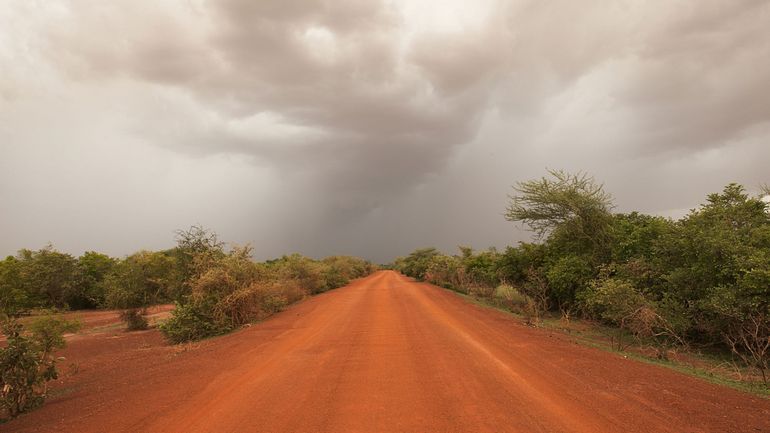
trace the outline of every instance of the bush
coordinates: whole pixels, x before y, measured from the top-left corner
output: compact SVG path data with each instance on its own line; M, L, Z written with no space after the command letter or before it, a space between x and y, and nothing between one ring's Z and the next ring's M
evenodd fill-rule
M278 281L294 280L304 289L311 294L316 294L327 290L326 283L322 274L323 269L321 265L313 260L298 254L283 257L271 263L276 272L276 276Z
M324 290L329 290L347 285L349 282L349 277L345 275L344 271L335 264L326 265L326 269L322 272L323 286Z
M287 307L289 303L287 297L283 295L274 293L266 295L263 299L262 305L265 312L269 314L273 314L281 311Z
M103 281L106 292L104 301L107 307L124 309L120 317L126 324L128 330L139 330L147 328L147 322L139 312L147 307L171 299L171 294L180 283L175 260L172 256L165 253L144 251L140 251L120 261L112 267L110 274Z
M541 268L544 262L545 250L544 244L526 243L521 242L517 247L507 247L504 253L500 255L497 265L497 274L501 280L516 284L523 283L527 278L531 269Z
M601 320L610 325L621 326L640 308L646 304L646 299L629 282L613 278L608 278L601 280L597 280L592 283L590 288L582 292L579 299L588 315Z
M300 299L304 293L298 287L296 282L286 282L282 284L274 282L256 282L234 292L217 301L213 308L215 320L224 324L229 327L234 328L256 320L260 320L282 310L290 303Z
M496 298L503 300L511 305L524 305L529 297L523 294L513 287L509 285L505 284L500 284L495 290L494 294Z
M144 330L148 329L149 325L147 320L142 313L142 310L138 309L127 309L120 312L120 319L127 325L127 330L131 331L140 330Z
M164 323L160 328L170 341L176 343L196 340L221 334L253 321L261 320L283 309L288 305L301 299L311 292L315 293L323 291L330 284L335 284L334 278L330 281L323 281L322 266L316 262L298 255L290 256L272 262L266 267L255 264L240 250L233 250L231 253L212 263L208 269L190 282L191 293L172 314L172 318Z
M254 263L250 257L250 247L234 248L227 254L223 253L217 257L207 254L206 267L197 266L196 274L184 285L190 289L189 295L183 298L169 320L159 327L172 343L196 340L221 334L238 327L268 317L310 294L318 293L347 284L350 279L366 275L372 268L370 264L360 259L342 256L336 256L317 261L295 254L261 264ZM191 262L201 262L194 253L190 258Z
M480 298L490 298L495 294L495 289L492 287L473 284L468 289L468 293L473 296Z
M725 339L730 346L734 354L738 355L744 362L747 366L758 369L764 383L768 385L768 378L767 371L770 370L770 318L762 313L758 312L750 315L741 322L732 324L730 328L725 334Z
M55 370L49 365L41 365L38 351L33 341L21 335L22 327L18 322L4 322L2 331L7 339L7 347L0 349L0 373L2 381L2 388L0 392L0 404L8 417L13 418L24 412L41 404L44 398L41 388L44 383L55 378Z
M545 274L552 297L561 308L569 308L575 301L577 295L584 290L590 281L594 276L594 271L588 257L584 256L569 255L560 258L549 268Z
M295 281L275 282L256 282L226 294L221 293L214 295L199 297L177 307L172 313L172 317L161 325L160 329L172 343L177 343L197 340L222 334L243 325L257 320L261 320L284 309L288 305L302 299L307 293Z
M348 256L331 256L322 260L321 264L335 269L335 272L339 272L342 277L345 281L343 285L347 284L350 280L363 277L373 272L374 267L368 262L359 258ZM340 287L340 284L330 288Z
M190 304L177 304L176 308L172 313L172 317L158 327L170 342L176 344L190 341L194 341L222 334L229 331L231 329L214 320L210 313L210 309L200 304L188 303Z
M527 325L535 325L540 321L541 309L535 299L523 293L510 285L502 284L495 289L494 296L505 304L512 312L523 315Z
M209 297L220 298L226 296L235 291L242 286L226 267L218 267L210 269L198 277L190 284L192 289L191 296L195 299L200 299Z
M429 267L434 258L442 254L434 248L422 248L414 251L406 257L397 259L394 267L407 276L420 280L424 280Z
M424 277L427 282L467 294L467 285L464 271L459 258L451 256L441 255L437 255L432 258Z
M118 262L104 280L105 293L105 303L107 307L126 309L143 308L169 299L171 293L180 282L176 267L175 259L171 256L161 252L140 251Z
M80 325L76 322L65 321L49 316L45 316L30 324L31 335L23 335L24 328L17 320L5 317L1 326L3 334L7 337L7 346L0 349L0 407L6 416L12 418L43 403L47 393L47 382L57 378L56 361L53 355L54 350L64 347L65 341L62 335L66 332L74 332Z
M463 271L472 285L484 286L492 288L500 282L497 274L500 256L494 248L474 254L473 250L469 247L459 246L461 254L460 259Z
M629 282L614 278L593 281L591 288L581 294L581 300L584 307L589 314L600 319L606 323L619 328L617 336L617 350L623 350L623 331L628 331L635 337L638 343L651 342L658 351L658 357L665 357L665 350L675 344L683 344L676 321L670 321L660 313L666 311L673 312L674 307L669 305L668 309L662 308L656 303L646 297L641 293ZM667 306L665 301L662 305Z
M739 357L747 366L758 369L764 382L768 382L767 372L770 368L770 301L770 270L767 270L767 263L763 263L764 266L747 271L739 280L738 284L732 287L721 287L714 289L710 297L701 304L702 308L709 313L712 325L720 330L724 340L733 353Z
M215 232L198 225L193 225L188 229L175 231L177 246L169 252L175 257L176 267L182 282L172 295L175 301L179 301L189 294L189 283L212 267L217 266L225 256L225 243L219 240ZM251 253L250 247L245 247L241 249L234 248L245 255Z

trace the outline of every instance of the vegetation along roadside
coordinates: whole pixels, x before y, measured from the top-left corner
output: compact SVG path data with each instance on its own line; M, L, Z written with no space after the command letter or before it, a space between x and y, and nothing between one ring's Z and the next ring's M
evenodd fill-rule
M148 329L147 311L150 306L175 302L171 317L160 324L159 329L170 343L188 342L223 334L244 325L263 319L308 296L346 285L350 280L368 275L376 268L365 260L347 256L333 256L318 260L295 254L264 262L254 262L249 246L226 246L215 233L198 226L176 232L177 245L172 249L160 251L141 251L123 258L115 258L96 252L88 252L77 258L48 246L36 251L22 250L0 262L0 324L4 338L0 343L0 418L12 418L42 404L47 394L47 382L58 377L56 351L65 347L64 333L76 332L79 324L56 313L64 311L108 308L121 310L120 316L128 331Z
M494 248L478 252L462 246L458 254L449 255L432 248L421 248L389 265L411 277L457 291L489 304L522 315L527 323L539 326L579 326L582 340L685 369L767 395L770 379L770 215L767 202L761 198L769 193L766 187L758 196L750 196L742 185L729 184L719 193L710 194L701 206L678 220L634 212L614 213L613 198L588 174L551 171L543 178L517 183L507 205L506 219L528 225L536 239L499 251Z

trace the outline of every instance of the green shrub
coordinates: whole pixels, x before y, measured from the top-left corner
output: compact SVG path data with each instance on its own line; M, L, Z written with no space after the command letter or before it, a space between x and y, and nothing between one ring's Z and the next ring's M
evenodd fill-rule
M138 309L127 309L120 312L120 319L126 324L128 331L143 330L148 329L149 325L147 320L142 313L142 310Z
M38 317L29 324L28 328L33 338L42 350L44 356L53 350L63 348L66 343L64 339L64 334L69 333L73 333L79 330L81 326L80 322L76 320L68 320L56 317L51 313Z
M7 340L6 346L0 349L0 408L6 417L14 417L43 403L47 393L47 382L57 378L56 361L53 352L64 347L65 343L63 336L64 332L74 332L79 328L79 323L57 319L51 316L45 316L30 324L30 335L23 335L24 328L17 320L5 317L0 327Z
M470 295L482 298L490 298L495 294L495 289L492 287L480 285L474 285L469 286L468 291Z
M282 310L288 305L301 299L308 294L295 280L273 281L254 282L245 287L235 289L229 293L197 291L187 303L179 305L172 313L172 317L161 325L160 329L172 343L192 341L222 334L238 327L267 317ZM214 287L221 288L221 286L207 284L206 287Z
M220 334L252 322L263 319L312 294L318 293L347 284L350 279L362 276L371 271L371 266L363 260L344 256L336 256L317 261L295 254L261 264L254 263L250 257L250 248L236 248L216 258L209 258L206 269L198 267L198 273L184 284L190 288L190 295L184 298L172 315L160 328L170 341L176 343L196 340Z
M460 246L461 257L459 258L463 272L471 285L477 285L492 288L499 283L498 272L498 267L501 255L493 248L476 253L469 247Z
M768 257L762 263L754 263L755 267L744 272L734 287L715 287L710 297L702 302L701 306L709 315L710 323L720 331L724 340L733 352L748 366L759 370L765 383L769 382L767 372L770 368L770 274Z
M615 278L607 278L592 282L591 287L580 295L581 302L588 314L618 328L617 339L617 349L623 350L623 331L628 331L635 337L638 343L650 342L654 348L659 349L658 356L665 357L665 351L674 344L683 344L680 327L681 320L669 320L666 316L670 314L681 314L667 301L659 304L649 299L629 282Z
M467 294L468 290L467 283L467 279L463 268L459 258L452 256L443 255L437 255L432 257L425 273L424 279L429 282L437 285Z
M396 269L408 276L420 280L424 280L429 267L431 263L437 256L441 256L441 253L434 248L422 248L414 251L406 257L398 258L395 262Z
M574 303L577 295L587 287L595 272L587 256L567 255L560 258L549 268L545 274L546 279L551 292L551 297L561 306L568 306Z
M505 284L500 284L495 290L494 294L496 298L503 300L513 305L522 305L526 303L528 297L520 292L512 286Z
M535 325L540 321L541 309L536 300L513 287L506 284L502 284L496 288L494 294L495 298L501 301L512 312L523 315L526 323L529 325Z
M322 260L321 265L333 268L338 272L345 281L344 284L336 285L330 288L340 287L346 284L353 279L363 277L370 274L373 270L373 266L368 262L359 258L348 256L330 256Z
M278 259L267 262L270 272L269 279L275 281L294 281L311 294L315 294L327 290L327 285L323 273L326 267L322 263L303 256L299 254L292 254Z
M234 328L257 320L261 320L284 309L289 304L297 301L307 294L296 281L274 282L267 281L263 282L256 282L215 301L213 308L215 319L225 323L230 327Z
M218 322L211 315L210 309L200 304L189 303L187 304L177 304L176 309L172 312L172 316L158 327L160 330L170 342L175 344L198 340L222 334L229 331L231 329Z
M329 290L341 287L347 285L349 282L349 278L342 269L334 264L326 265L326 269L322 273L323 282L323 286L325 290Z
M140 330L147 329L148 324L141 312L150 306L170 300L176 287L181 284L177 268L176 259L168 254L163 252L140 251L114 264L102 283L105 291L104 302L107 307L123 309L120 316L126 325L128 330Z
M288 303L287 298L283 295L275 293L266 295L263 299L262 305L265 312L269 314L273 314L281 311L287 307Z
M636 290L631 284L625 281L613 278L608 278L603 280L598 280L592 283L590 288L580 294L579 299L588 315L600 319L606 323L615 326L621 326L639 309L648 303L643 295Z

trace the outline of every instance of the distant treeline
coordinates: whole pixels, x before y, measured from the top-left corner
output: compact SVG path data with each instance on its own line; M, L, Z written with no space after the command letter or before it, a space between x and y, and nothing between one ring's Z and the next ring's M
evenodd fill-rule
M24 249L0 262L0 311L8 316L17 316L35 309L81 309L108 308L125 309L124 318L131 328L143 328L147 325L142 316L143 309L154 304L176 302L177 306L172 319L162 328L172 341L184 341L218 334L250 321L264 317L305 296L345 285L351 279L367 275L375 268L370 263L354 257L336 256L315 260L296 254L261 263L251 260L251 247L234 247L227 251L214 233L198 226L177 233L177 247L162 251L141 251L123 258L116 258L97 252L87 252L78 258L49 246L35 251Z
M458 255L445 255L433 248L419 249L395 261L391 266L412 277L502 303L536 321L540 314L551 311L593 319L621 328L638 339L663 349L675 345L695 345L727 348L765 375L770 358L770 208L759 196L752 197L738 184L727 185L722 192L709 195L704 204L678 221L639 213L612 213L612 198L588 175L552 171L548 177L517 184L506 213L507 220L523 222L538 235L538 241L507 248L501 252L494 249L478 252L462 247Z

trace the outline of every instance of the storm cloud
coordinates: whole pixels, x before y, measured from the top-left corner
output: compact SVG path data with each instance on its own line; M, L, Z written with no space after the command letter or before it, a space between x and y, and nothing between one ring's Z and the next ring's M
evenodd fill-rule
M122 256L139 248L163 248L173 243L173 230L199 223L216 230L225 240L253 244L260 259L294 251L312 255L353 254L384 262L425 244L453 250L456 245L502 246L530 238L528 233L501 218L512 183L542 175L546 167L588 171L605 183L621 210L635 210L678 217L729 182L741 182L751 189L766 181L770 159L770 4L764 1L607 2L593 1L316 1L259 0L129 2L11 0L0 7L0 254L49 242L75 254L91 248Z

